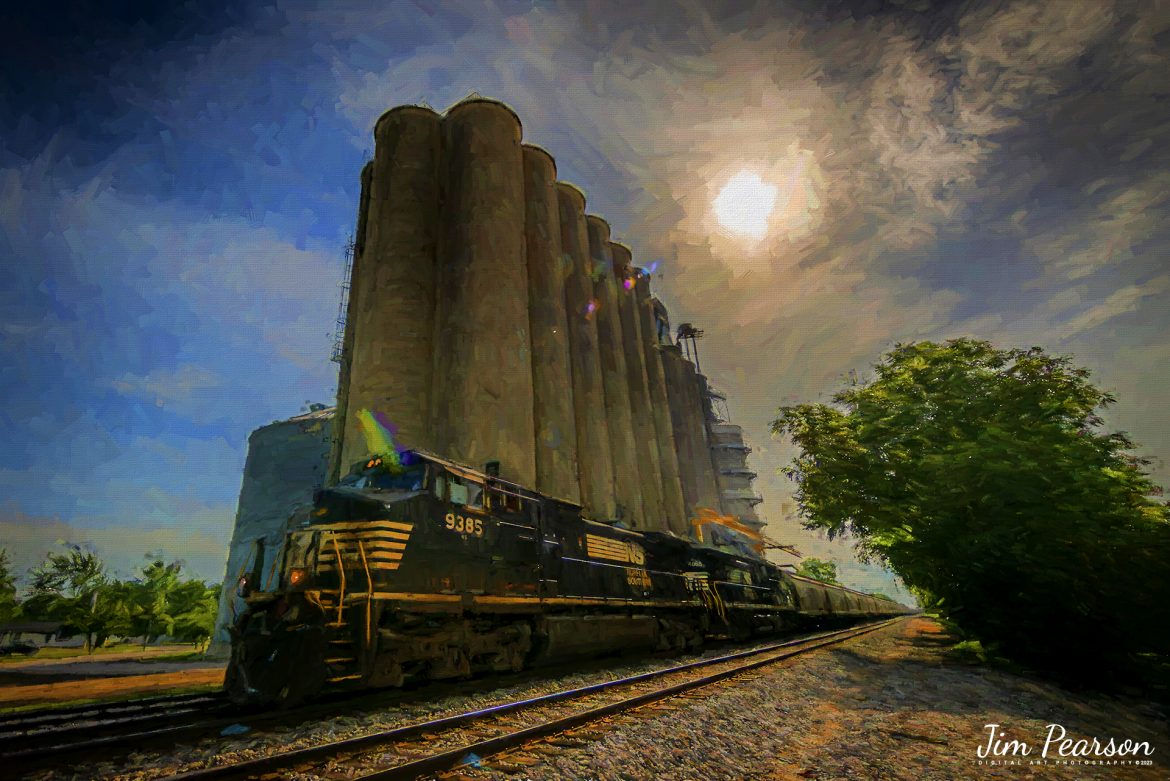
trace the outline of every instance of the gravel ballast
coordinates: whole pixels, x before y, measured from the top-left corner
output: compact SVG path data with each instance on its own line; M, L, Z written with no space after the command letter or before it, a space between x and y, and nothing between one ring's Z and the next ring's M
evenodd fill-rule
M950 645L936 622L916 617L857 640L782 662L754 673L502 756L485 760L482 768L462 768L441 778L572 781L688 781L766 779L773 781L805 781L809 779L895 779L911 781L994 778L1069 781L1076 779L1170 779L1170 736L1164 714L1150 703L1095 694L1071 693L1058 686L993 669L949 662L945 649ZM1086 764L1084 758L1058 757L1059 741L1054 741L1045 760L1040 757L1050 724L1061 725L1070 739L1148 741L1153 754L1097 760L1116 764ZM979 758L978 750L989 742L988 724L1000 724L1008 739L1027 743L1031 755ZM1135 759L1153 763L1143 766L1131 764Z

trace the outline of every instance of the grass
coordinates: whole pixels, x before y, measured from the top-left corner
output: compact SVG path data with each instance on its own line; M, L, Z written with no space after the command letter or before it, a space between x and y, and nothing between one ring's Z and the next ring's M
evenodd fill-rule
M139 692L130 692L125 694L100 697L83 697L67 700L40 700L18 705L0 705L0 715L11 715L29 711L38 711L87 705L144 699L165 696L222 692L222 684L207 684L205 685L181 686L160 689L149 693Z
M979 640L965 640L953 646L947 650L947 655L953 660L965 664L986 664L988 661L988 656Z
M148 664L162 662L189 662L208 661L203 651L194 650L192 651L154 655L140 658L133 660L139 663Z
M45 647L30 655L16 654L0 657L0 666L17 662L51 660L81 657L91 658L116 653L142 652L141 643L119 643L94 649L91 653L87 653L83 647ZM202 657L202 652L194 651L187 652L178 651L174 653L145 656L137 661L143 662L164 661L187 661L196 660Z

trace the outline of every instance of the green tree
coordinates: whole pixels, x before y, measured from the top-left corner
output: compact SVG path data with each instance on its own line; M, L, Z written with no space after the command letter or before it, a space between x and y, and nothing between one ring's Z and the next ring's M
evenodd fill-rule
M782 406L773 433L790 435L802 451L787 473L798 483L798 500L808 527L855 538L861 557L890 565L925 605L933 605L967 631L1013 656L1056 669L1123 669L1143 655L1170 653L1170 581L1164 574L1170 556L1170 508L1153 497L1157 492L1126 434L1103 432L1099 412L1116 400L1090 383L1088 371L1039 349L1001 350L984 341L962 339L899 345L876 366L875 378L837 392L832 403Z
M101 647L112 636L124 637L132 633L135 611L132 584L115 580L108 580L98 588L93 614L93 648Z
M175 622L174 612L172 608L172 596L178 585L182 565L179 561L167 564L160 560L156 560L144 567L141 576L131 586L134 608L132 632L142 636L144 646L159 636L172 634Z
M6 548L0 548L0 624L12 621L20 615L20 606L17 601L15 579L11 571L10 559Z
M85 634L87 651L93 651L95 640L102 641L109 633L106 626L111 616L118 613L115 605L108 605L105 598L115 596L107 587L109 583L103 562L97 555L77 545L71 545L66 553L50 552L41 566L31 572L32 580L28 598L24 604L25 612L32 617L63 622L65 632Z
M802 560L794 572L798 575L831 584L838 584L836 563L810 557Z
M197 580L188 580L179 585L172 596L172 609L175 617L174 636L179 640L201 646L209 640L214 630L221 586L208 587L204 582Z

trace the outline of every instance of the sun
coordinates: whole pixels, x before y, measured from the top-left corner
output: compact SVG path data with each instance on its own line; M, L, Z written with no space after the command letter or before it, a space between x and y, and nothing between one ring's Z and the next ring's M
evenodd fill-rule
M768 232L768 221L774 209L778 190L777 186L765 182L758 174L745 171L733 177L723 188L713 203L715 215L720 223L732 232L758 240L763 238Z

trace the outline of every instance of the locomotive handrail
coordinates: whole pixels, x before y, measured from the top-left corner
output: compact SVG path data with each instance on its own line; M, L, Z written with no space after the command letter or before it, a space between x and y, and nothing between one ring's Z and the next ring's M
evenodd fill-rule
M344 564L337 540L337 536L336 532L330 532L331 538L335 552L339 577L340 588L338 602L338 612L337 623L341 625L342 621L344 599L346 583L345 570Z
M358 549L364 568L368 586L368 590L366 602L366 630L365 634L367 647L370 645L372 636L371 626L372 618L372 599L369 595L373 593L374 587L363 543L360 538L358 541Z

